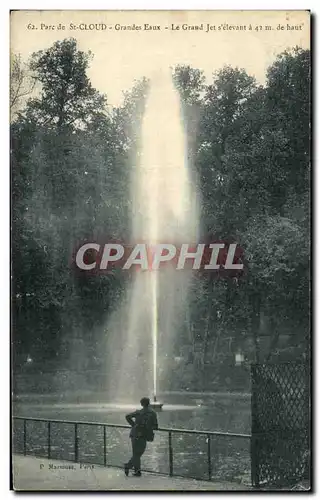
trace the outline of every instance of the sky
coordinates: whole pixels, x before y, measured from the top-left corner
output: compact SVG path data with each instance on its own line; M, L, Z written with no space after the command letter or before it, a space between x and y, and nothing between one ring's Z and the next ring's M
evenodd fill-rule
M139 79L144 76L151 77L160 69L179 64L187 64L203 70L208 81L212 81L212 73L226 65L243 68L260 83L264 83L267 68L283 50L296 46L306 48L310 47L309 13L305 11L75 11L25 11L21 10L11 13L11 50L15 53L20 53L23 59L27 60L33 52L50 47L57 40L72 37L77 39L79 49L85 51L92 50L94 57L88 73L94 87L107 95L109 105L120 105L124 91L132 88L135 79ZM140 30L117 29L119 24L124 27L141 26ZM160 29L144 29L146 24L153 26L160 26ZM58 29L60 24L66 29ZM202 28L196 31L195 26ZM208 32L208 23L211 28Z

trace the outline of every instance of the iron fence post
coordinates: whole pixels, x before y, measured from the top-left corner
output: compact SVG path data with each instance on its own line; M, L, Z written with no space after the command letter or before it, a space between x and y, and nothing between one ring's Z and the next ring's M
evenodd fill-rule
M258 439L255 434L252 434L250 442L251 467L251 480L252 484L255 488L259 488L259 473L258 456L258 452L257 447L258 443Z
M250 448L251 470L251 482L253 487L258 488L259 486L259 473L258 454L259 452L258 447L258 443L259 439L256 435L257 427L257 421L256 423L257 415L257 404L256 400L257 396L256 377L256 366L253 364L251 364L251 431Z
M26 421L24 418L23 425L24 429L23 440L23 450L25 456L27 453L27 428Z
M79 460L78 451L79 453L78 446L78 425L76 422L74 428L75 434L74 438L75 438L74 448L75 462L78 462Z
M210 482L212 475L211 455L211 438L210 434L208 434L207 439L207 450L208 468L208 478Z
M48 450L48 459L52 458L51 457L51 423L52 422L48 421L48 444L47 442Z
M106 453L106 426L103 427L103 431L104 447L104 466L108 465L107 464Z
M173 476L173 457L172 440L172 434L170 430L168 434L169 444L169 475L172 476Z

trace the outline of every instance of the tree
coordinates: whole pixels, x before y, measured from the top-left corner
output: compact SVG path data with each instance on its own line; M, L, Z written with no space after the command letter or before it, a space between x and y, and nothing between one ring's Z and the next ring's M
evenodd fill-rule
M35 98L29 101L26 113L27 118L36 121L39 126L52 126L59 130L66 128L85 128L94 121L102 118L105 112L106 98L94 89L86 73L92 56L91 52L85 53L78 50L76 40L71 38L55 42L53 46L48 49L33 54L30 64L30 68L41 85L41 93L39 98Z
M213 356L225 336L232 336L236 345L247 345L251 359L266 360L275 355L279 344L284 346L282 337L286 338L288 353L293 345L298 353L308 350L309 317L308 313L309 293L308 289L309 209L308 205L309 177L309 53L296 49L280 55L268 71L268 79L265 87L259 86L244 71L227 67L217 73L213 83L205 87L204 97L200 101L200 118L195 157L202 199L201 223L207 233L223 238L232 236L243 246L249 269L238 283L229 283L225 289L217 282L193 295L195 301L191 314L194 332L202 346L201 350ZM198 313L200 304L205 304L208 328L202 324ZM219 318L214 317L217 310L222 312ZM209 336L202 334L210 328Z
M226 67L216 73L214 82L206 87L200 120L196 162L199 176L203 202L202 212L204 225L208 233L223 237L233 235L238 225L237 199L229 189L235 172L231 170L226 157L228 145L233 138L238 136L240 130L242 114L247 102L252 98L257 88L254 79L243 70ZM230 197L233 197L232 203Z
M22 102L27 96L31 95L35 87L36 82L35 78L31 75L30 70L27 64L22 62L20 53L17 55L12 53L10 63L10 109L13 117L15 116Z
M79 300L79 289L68 265L76 242L103 221L105 227L106 216L103 209L102 190L107 198L105 182L107 177L102 175L106 168L105 156L112 156L112 146L110 142L110 122L105 107L106 99L94 90L86 74L90 56L77 50L74 39L55 43L51 48L33 55L30 66L34 76L41 84L40 96L27 101L26 107L15 119L12 125L12 175L13 197L13 282L15 319L15 343L19 346L18 353L23 349L37 349L42 345L43 352L39 354L45 359L53 349L56 354L65 332L71 333L79 321L82 311L76 312ZM103 301L99 301L99 307L103 307Z
M173 79L175 83L176 87L180 94L182 100L186 103L191 104L195 104L200 103L205 87L205 78L202 70L193 68L188 65L177 65L173 71Z

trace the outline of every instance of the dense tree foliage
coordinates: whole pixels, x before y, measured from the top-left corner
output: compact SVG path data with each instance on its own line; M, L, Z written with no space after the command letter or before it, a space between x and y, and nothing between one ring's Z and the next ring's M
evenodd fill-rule
M244 249L247 271L241 279L214 280L208 275L194 280L190 303L174 354L180 359L175 386L187 388L245 388L246 384L234 362L235 352L244 352L247 361L285 360L307 357L309 353L309 268L310 108L310 52L297 48L279 55L268 71L265 87L260 85L242 69L225 67L214 74L211 82L207 82L200 70L185 65L173 68L173 78L181 96L188 140L190 165L194 170L201 199L201 225L203 233L220 239L233 237ZM121 273L92 276L75 275L69 264L76 243L88 238L125 239L129 233L130 195L129 188L130 168L139 148L139 133L148 83L144 78L124 95L123 105L111 110L105 97L93 88L86 72L93 54L79 51L75 40L69 38L33 55L29 70L40 89L13 118L11 127L12 166L13 342L14 366L15 370L25 370L27 355L37 360L37 371L69 367L71 354L86 365L77 365L78 370L95 369L103 363L99 349L99 328L124 290L126 281ZM21 94L23 74L18 56L13 56L12 77L12 99L16 102ZM86 357L77 356L79 349L86 349Z

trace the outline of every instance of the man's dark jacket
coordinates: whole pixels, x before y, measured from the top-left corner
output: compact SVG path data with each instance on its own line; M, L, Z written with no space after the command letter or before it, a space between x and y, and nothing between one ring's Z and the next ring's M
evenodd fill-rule
M158 425L157 416L156 412L150 407L146 407L136 411L130 414L126 415L126 419L132 427L130 433L130 438L144 438L147 440L152 440L151 438L153 435L153 431L158 429Z

